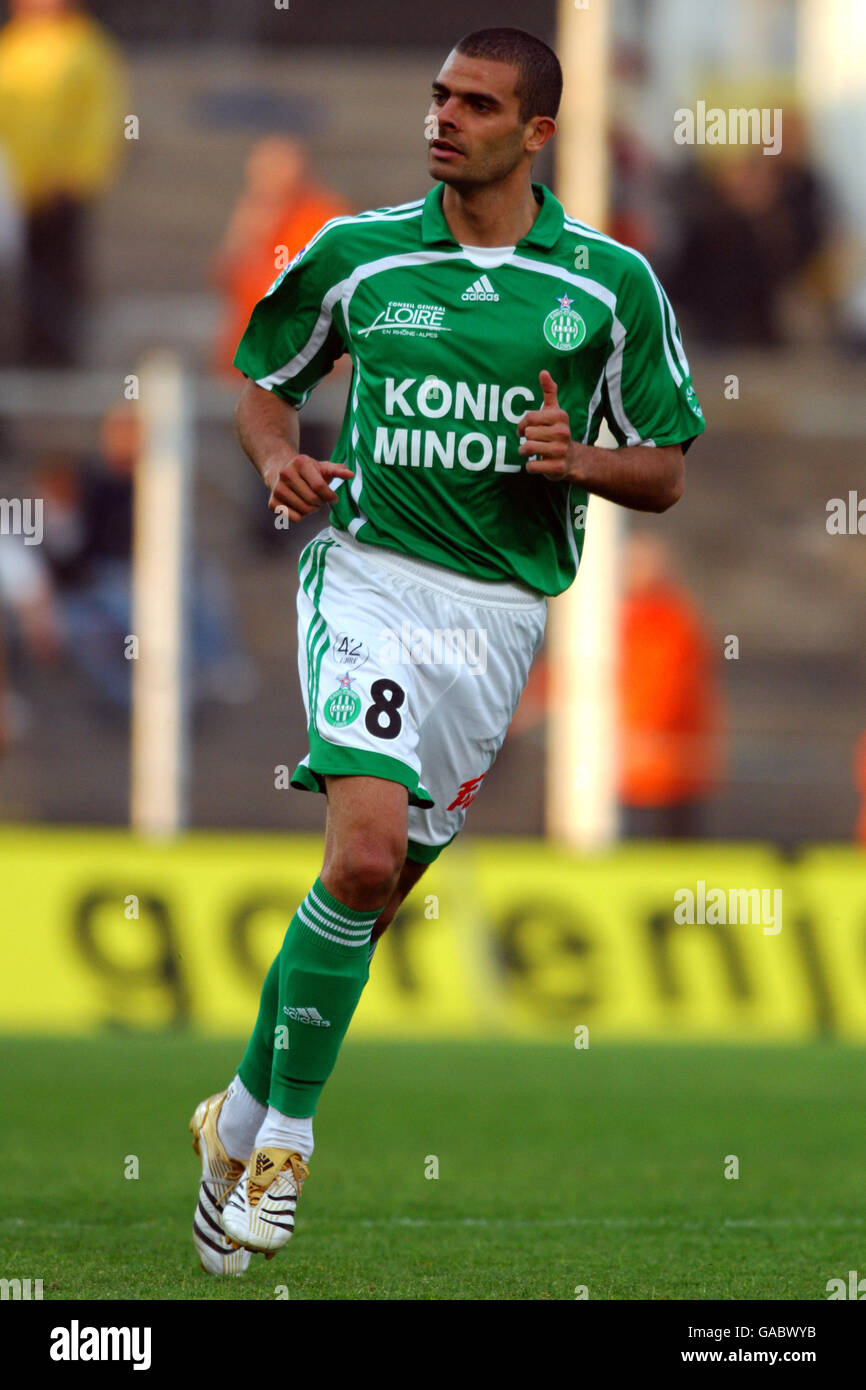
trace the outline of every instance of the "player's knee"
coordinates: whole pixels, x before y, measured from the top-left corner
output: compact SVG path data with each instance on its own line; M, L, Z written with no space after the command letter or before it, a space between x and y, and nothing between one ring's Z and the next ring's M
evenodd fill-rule
M334 896L348 906L357 906L359 910L380 906L388 901L396 885L405 855L405 847L364 835L355 837L347 837L335 847L323 866L323 883Z

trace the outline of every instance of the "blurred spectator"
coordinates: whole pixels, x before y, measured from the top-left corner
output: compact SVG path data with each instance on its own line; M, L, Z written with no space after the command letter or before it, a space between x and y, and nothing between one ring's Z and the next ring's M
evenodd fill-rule
M680 237L664 281L689 334L711 345L777 346L787 338L785 297L792 294L812 299L826 320L832 308L836 290L828 270L831 229L827 198L820 180L807 155L802 120L790 106L784 110L784 136L781 154L765 155L759 146L705 146L699 160L692 161L678 190L680 209L676 221Z
M12 743L27 721L26 703L14 688L13 659L22 655L38 661L52 661L60 650L60 640L50 579L39 547L27 545L20 535L0 533L0 754Z
M23 334L18 356L23 365L63 366L73 364L80 355L83 305L86 297L85 239L89 204L108 182L116 163L122 138L122 99L123 69L118 52L99 24L67 0L11 0L11 17L0 32L0 138L24 221L22 296Z
M140 428L135 408L125 403L113 407L101 421L99 457L87 460L82 467L55 458L43 468L38 485L45 502L43 553L50 569L67 650L101 700L119 708L127 706L131 696L131 662L124 658L124 642L132 629L132 569L134 476L140 445ZM196 699L213 698L229 703L245 701L254 693L255 675L237 637L228 585L221 569L211 562L194 566L192 579L191 626L193 692Z
M23 646L29 655L41 661L52 661L60 651L60 635L56 620L50 576L41 553L41 547L27 545L18 535L1 535L0 540L0 606L13 621L7 636L7 650L13 640Z
M266 293L279 272L329 219L350 212L349 206L340 198L315 182L309 172L304 144L292 137L270 136L256 143L247 160L244 186L212 264L212 279L225 296L225 316L214 351L214 369L240 382L240 374L230 365L255 303Z
M5 665L4 634L2 609L0 612L0 757L5 752L9 742L7 704L6 672Z
M609 205L605 230L616 239L649 255L655 256L655 248L658 195L658 163L645 136L643 125L643 102L649 79L647 55L640 45L630 41L615 41L612 57L610 123L608 132L609 174Z
M610 195L609 234L616 239L645 253L654 251L653 243L655 230L651 197L655 168L651 151L638 132L629 128L623 121L615 120L611 127L609 138L611 189Z
M0 365L11 365L16 361L18 353L17 328L21 266L23 250L23 222L17 200L13 192L8 160L0 144L0 303L8 307L0 318Z
M686 212L682 228L682 240L667 280L669 292L693 335L708 343L771 346L780 340L775 308L782 269L776 266L762 224L772 213L774 174L767 157L747 151L741 159L711 169L691 168L690 208Z
M662 539L638 531L629 538L626 549L624 594L621 615L620 691L621 707L621 760L620 793L625 834L630 837L695 838L703 833L703 807L719 776L720 707L709 634L691 599L674 579L671 555Z

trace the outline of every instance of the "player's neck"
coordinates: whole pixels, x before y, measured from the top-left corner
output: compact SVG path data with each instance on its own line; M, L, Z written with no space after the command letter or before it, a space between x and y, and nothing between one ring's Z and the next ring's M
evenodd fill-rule
M497 247L515 245L527 235L540 211L539 205L535 199L530 181L526 180L516 184L508 180L461 190L446 183L443 195L442 209L450 230L456 239L462 244Z

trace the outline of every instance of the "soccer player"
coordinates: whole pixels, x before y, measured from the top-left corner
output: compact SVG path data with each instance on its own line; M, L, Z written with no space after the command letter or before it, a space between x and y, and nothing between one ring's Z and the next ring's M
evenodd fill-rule
M568 215L547 187L531 182L532 161L554 134L563 77L557 57L543 42L519 29L499 28L473 32L458 43L435 80L427 123L430 193L415 202L332 219L310 240L255 308L233 361L247 378L235 415L240 441L268 490L270 508L294 522L325 506L331 521L306 547L299 562L299 669L308 720L309 750L294 772L293 786L327 794L323 868L293 919L264 983L256 1026L233 1082L198 1106L190 1126L203 1165L193 1239L204 1266L215 1272L239 1272L255 1250L271 1255L288 1241L313 1148L313 1115L366 982L373 948L407 894L456 834L504 738L544 632L547 599L573 583L582 549L588 493L639 510L662 512L682 495L684 450L704 427L674 314L645 258ZM353 374L334 462L302 453L297 412L343 352L351 355ZM592 445L604 417L621 447L612 451Z

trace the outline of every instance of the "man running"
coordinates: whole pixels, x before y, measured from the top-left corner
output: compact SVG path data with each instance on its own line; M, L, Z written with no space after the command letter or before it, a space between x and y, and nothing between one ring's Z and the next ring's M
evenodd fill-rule
M563 77L556 55L538 39L517 29L486 29L461 39L434 81L427 127L431 192L414 203L332 219L315 235L256 306L234 360L247 378L235 416L241 442L269 492L269 506L294 522L327 505L330 523L304 550L298 571L299 668L308 720L309 750L294 772L293 786L327 794L324 861L265 980L256 1027L230 1088L200 1103L190 1125L204 1166L193 1237L204 1267L218 1273L242 1271L254 1250L271 1255L288 1241L313 1148L312 1118L369 974L371 952L404 898L459 830L504 737L544 633L547 598L569 588L578 570L589 493L637 510L664 511L682 495L684 450L704 426L672 309L644 257L572 217L531 174L533 159L554 135ZM350 353L354 372L333 462L302 453L298 411L341 354ZM618 441L617 451L592 445L605 418Z

